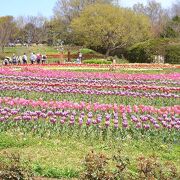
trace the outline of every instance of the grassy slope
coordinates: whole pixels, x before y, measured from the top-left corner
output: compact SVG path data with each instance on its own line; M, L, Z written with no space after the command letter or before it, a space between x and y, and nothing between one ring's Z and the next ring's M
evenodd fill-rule
M165 144L157 141L143 140L129 140L113 142L109 140L105 141L102 141L88 138L88 139L72 137L71 138L63 137L43 138L33 137L29 135L24 136L19 134L13 134L10 133L6 134L0 134L0 155L2 160L2 153L7 152L20 153L23 159L30 159L33 169L36 174L44 176L57 177L78 177L78 173L79 175L83 169L82 163L85 155L92 150L103 153L109 157L111 157L116 154L119 149L122 151L122 155L129 157L132 163L130 168L135 171L135 161L139 156L143 155L147 156L154 155L158 156L162 162L169 161L174 162L179 170L180 158L180 146L173 144ZM113 168L113 163L110 167Z
M6 47L5 50L4 55L6 56L10 56L10 58L13 54L14 52L17 55L23 55L25 52L29 58L30 57L30 53L34 52L35 54L39 53L44 54L49 54L47 55L54 54L59 54L59 50L54 47L43 45L41 46L34 46L26 47L22 46L24 47L19 46L15 47ZM96 54L98 53L90 49L84 48L80 50L83 54L87 54L88 53L92 54ZM64 61L59 58L50 58L52 59L48 59L49 64L51 61L51 63L59 61ZM79 52L76 50L71 50L71 54L76 54ZM64 54L67 54L67 52L65 49Z
M21 54L25 53L29 54L33 52L37 53L41 53L52 54L58 53L58 49L57 51L55 48L48 46L32 46L28 47L6 47L5 50L5 54L13 55L11 54L14 53L18 55L23 55Z

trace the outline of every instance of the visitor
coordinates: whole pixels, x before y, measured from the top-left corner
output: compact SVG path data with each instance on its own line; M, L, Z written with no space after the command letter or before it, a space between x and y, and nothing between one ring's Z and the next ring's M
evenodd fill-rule
M80 51L78 57L80 61L81 64L82 60L82 53Z
M36 57L35 53L31 53L30 60L32 65L33 63L34 65L35 60L36 62Z
M36 56L37 65L38 63L39 65L41 61L41 57L42 58L40 53L39 52Z
M8 64L12 64L12 60L11 57L5 57L5 58L8 62Z
M80 64L81 63L79 57L78 57L76 61L77 64Z
M21 56L17 56L16 59L18 65L22 64L21 63Z
M47 56L46 55L42 55L42 64L45 64L47 59Z
M27 64L27 56L25 52L23 56L22 55L22 60L23 64Z
M3 63L5 66L8 65L9 61L8 58L5 58L3 62Z
M12 64L16 65L17 61L16 56L17 55L13 54L12 59Z

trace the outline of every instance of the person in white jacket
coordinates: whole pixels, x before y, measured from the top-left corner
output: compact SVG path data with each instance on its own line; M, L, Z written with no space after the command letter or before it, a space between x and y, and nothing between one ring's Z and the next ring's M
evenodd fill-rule
M22 55L22 60L23 64L27 64L27 56L25 52L23 56Z
M35 53L31 53L30 60L32 65L33 63L34 65L35 60L36 62L36 57Z

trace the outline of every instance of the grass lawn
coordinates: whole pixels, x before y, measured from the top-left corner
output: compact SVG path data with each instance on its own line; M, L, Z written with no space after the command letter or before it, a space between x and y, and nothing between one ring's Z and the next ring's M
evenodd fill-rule
M25 53L29 54L33 52L36 53L40 53L45 54L43 53L50 54L57 54L58 52L58 50L53 47L47 46L32 46L28 47L22 46L24 47L19 46L21 47L6 47L5 50L5 54L10 55L10 56L14 53L18 55L23 55L21 54Z
M153 155L158 156L161 162L169 161L174 162L180 171L180 146L176 144L166 144L155 140L145 139L134 140L130 139L113 141L109 140L104 141L95 139L79 137L71 136L73 137L62 136L64 137L52 137L46 138L34 137L29 134L27 135L17 134L9 132L10 133L0 133L0 154L1 160L4 160L3 156L4 152L20 154L23 160L30 159L30 163L33 170L36 175L44 176L48 177L65 178L72 177L70 178L75 178L79 176L83 169L83 160L85 156L88 153L93 150L96 152L100 152L110 157L114 156L120 149L122 155L130 158L131 163L130 167L132 171L136 171L135 161L138 157L142 155L147 156ZM112 162L110 169L113 169L114 165Z
M8 56L12 56L13 52L14 53L17 55L23 55L21 54L25 53L29 54L33 52L36 54L37 53L45 54L43 53L48 54L59 54L60 50L59 52L58 48L52 46L40 45L42 46L38 45L40 46L31 46L27 47L25 46L9 47L5 47L5 49L4 54ZM97 52L87 48L84 48L80 50L81 53L86 54L97 54ZM76 54L80 51L75 50L71 50L71 54ZM67 54L67 52L68 51L64 50L64 53Z
M27 55L29 60L29 58L31 53L34 52L36 54L38 53L50 55L55 54L59 54L60 52L57 47L48 46L44 45L38 46L31 46L27 47L23 46L11 47L5 47L5 51L1 54L5 54L2 56L7 56L12 57L13 54L19 55L23 55L25 52ZM82 54L98 54L97 52L87 48L82 48L80 51ZM48 63L53 63L62 62L65 60L58 58L49 58L48 61ZM79 51L72 49L71 52L71 54L78 54ZM64 50L63 53L66 54L68 53L67 50Z

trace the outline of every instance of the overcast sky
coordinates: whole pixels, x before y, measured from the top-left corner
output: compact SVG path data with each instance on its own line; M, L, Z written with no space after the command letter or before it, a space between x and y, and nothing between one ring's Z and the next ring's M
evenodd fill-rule
M0 16L11 15L15 16L16 17L22 15L22 16L33 15L39 15L37 14L43 15L47 17L49 17L53 15L53 11L52 10L55 4L56 0L0 0ZM127 7L132 7L134 3L140 2L145 4L148 1L146 0L120 0L118 1L122 6ZM170 7L173 2L175 2L175 0L156 0L156 1L161 3L164 8L166 8Z

